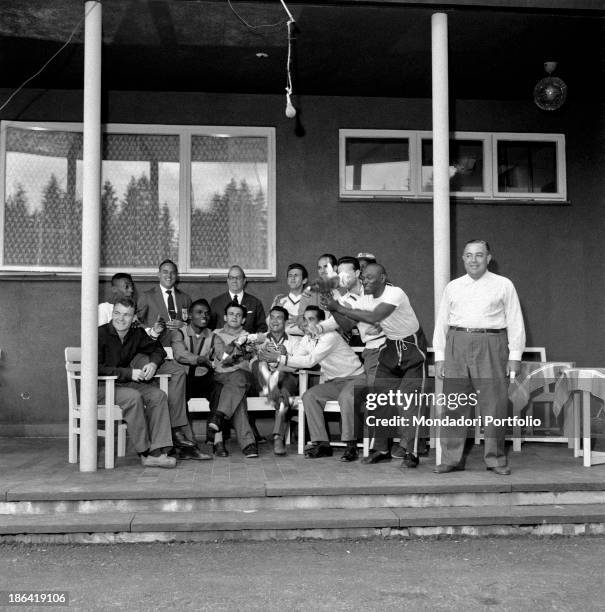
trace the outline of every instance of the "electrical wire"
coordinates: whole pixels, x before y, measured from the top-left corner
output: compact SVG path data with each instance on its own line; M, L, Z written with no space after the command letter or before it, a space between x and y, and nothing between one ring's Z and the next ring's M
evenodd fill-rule
M240 22L252 31L258 34L257 30L263 28L271 28L280 26L284 24L284 20L271 24L265 24L253 25L249 23L236 11L231 2L231 0L227 0L227 3L234 14ZM289 10L288 12L286 8L286 10L289 15Z
M90 8L79 21L73 29L67 40L44 64L38 71L23 82L17 89L12 92L8 98L0 107L0 112L6 107L17 93L31 81L43 72L46 68L69 44L77 31L88 15L95 7L93 4Z

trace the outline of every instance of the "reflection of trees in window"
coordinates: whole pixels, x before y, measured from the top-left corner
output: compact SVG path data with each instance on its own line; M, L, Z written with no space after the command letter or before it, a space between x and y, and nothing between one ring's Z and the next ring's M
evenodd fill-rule
M222 193L215 193L207 210L193 207L191 219L191 266L197 268L225 268L236 262L248 268L262 268L266 266L267 212L265 195L260 188L254 193L244 179L238 184L232 178Z
M5 223L5 261L8 265L79 266L81 261L81 233L82 201L62 189L55 175L51 174L50 178L43 190L40 209L29 213L27 194L20 184L7 199ZM121 202L116 195L115 189L110 181L105 181L101 195L102 217L101 261L104 266L148 267L157 265L158 260L168 257L176 259L177 251L174 226L167 203L160 206L152 192L148 176L142 175L137 179L132 176Z

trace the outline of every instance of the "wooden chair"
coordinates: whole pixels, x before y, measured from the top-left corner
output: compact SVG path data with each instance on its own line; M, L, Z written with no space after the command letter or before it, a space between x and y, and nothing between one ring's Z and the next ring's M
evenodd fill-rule
M114 452L114 433L117 424L118 435L117 456L124 457L126 448L126 425L123 421L122 411L115 401L115 386L116 376L99 376L98 380L105 384L105 398L103 403L97 405L97 420L104 423L104 429L97 429L97 436L105 438L105 469L111 469L115 467ZM68 459L70 463L78 463L78 437L81 433L80 420L82 414L80 400L81 358L81 347L65 347L65 364L67 377L69 412L68 417ZM155 375L159 380L161 390L167 394L169 374Z

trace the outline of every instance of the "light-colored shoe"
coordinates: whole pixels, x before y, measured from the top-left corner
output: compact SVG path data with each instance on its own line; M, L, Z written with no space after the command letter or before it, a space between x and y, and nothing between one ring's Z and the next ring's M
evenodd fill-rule
M151 455L145 456L141 456L141 462L143 466L148 467L155 467L171 469L176 467L176 460L174 457L170 457L164 453L156 457Z
M276 456L285 456L287 453L284 441L281 436L275 434L273 442L273 451Z

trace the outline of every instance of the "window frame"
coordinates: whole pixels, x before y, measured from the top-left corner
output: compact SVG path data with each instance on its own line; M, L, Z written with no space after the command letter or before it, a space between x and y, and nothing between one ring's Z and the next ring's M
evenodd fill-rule
M450 192L450 196L458 201L469 200L494 204L514 201L518 203L565 203L567 199L567 188L565 146L565 135L552 133L483 132L469 131L454 131L449 134L450 140L482 140L484 149L484 161L483 174L484 192ZM432 201L433 191L422 191L422 141L428 139L432 139L432 132L425 130L410 130L354 129L339 129L339 191L340 199L345 201L380 200L419 201ZM408 138L410 143L410 191L366 191L345 189L346 155L346 139L350 138L383 138ZM500 141L517 141L556 142L556 169L557 189L556 193L512 192L498 192L498 179L497 148Z
M267 191L265 195L267 204L267 268L246 271L247 278L276 278L276 131L274 127L260 126L215 126L109 123L100 125L102 134L170 135L179 137L179 154L178 259L179 275L182 279L203 277L208 278L225 276L229 268L194 268L190 266L191 169L191 145L193 136L236 137L261 137L267 139ZM12 127L23 129L74 132L83 133L83 122L42 122L1 120L0 125L0 184L2 189L0 211L0 273L35 273L70 276L81 276L81 266L24 266L4 264L4 236L6 201L6 150L7 130ZM128 271L136 277L149 277L157 275L157 266L146 268L134 268ZM124 270L126 266L98 268L101 276L109 276ZM245 262L237 262L246 269Z
M418 151L416 140L416 132L403 130L344 129L339 129L339 190L340 198L371 199L377 199L404 198L413 197L418 188L418 175L413 169L419 164L417 159ZM368 139L389 138L400 140L407 139L409 143L410 189L405 191L395 190L346 190L346 141L347 137L356 138L368 137Z
M493 199L498 200L517 200L556 201L565 201L567 197L566 174L565 139L564 134L515 133L492 133L492 171ZM525 141L536 142L554 142L556 146L556 170L557 190L553 193L527 192L498 192L498 142L512 142L521 142Z

